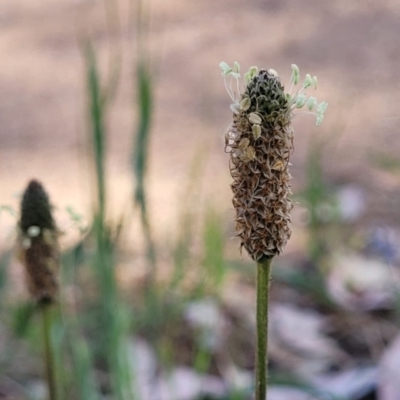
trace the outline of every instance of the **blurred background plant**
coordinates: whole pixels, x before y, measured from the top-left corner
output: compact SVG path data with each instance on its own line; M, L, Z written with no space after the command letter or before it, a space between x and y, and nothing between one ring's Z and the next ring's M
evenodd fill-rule
M394 2L356 4L338 0L327 3L275 1L226 4L222 2L130 2L120 0L34 3L24 0L2 5L0 45L4 55L0 70L0 188L0 399L46 399L41 363L41 340L34 310L23 289L21 267L13 256L19 194L30 178L41 179L52 197L57 222L62 231L61 307L52 331L63 399L219 399L249 400L253 391L255 309L255 269L247 256L233 258L238 246L233 236L227 157L223 152L223 134L230 121L225 111L228 105L217 67L221 59L265 66L275 68L287 82L292 62L320 77L319 93L330 103L329 113L316 138L307 121L295 121L296 145L291 167L296 204L293 214L293 235L283 256L276 260L271 298L270 333L271 388L269 399L303 399L392 400L391 393L400 393L397 380L399 353L399 299L400 183L398 178L397 103L399 92L396 77L399 6ZM298 35L293 38L291 27L295 18Z

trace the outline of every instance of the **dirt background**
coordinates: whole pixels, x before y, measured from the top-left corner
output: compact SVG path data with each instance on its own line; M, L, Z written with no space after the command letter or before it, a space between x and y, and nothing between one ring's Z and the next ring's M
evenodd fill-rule
M398 174L377 169L370 161L375 153L398 157L400 149L397 127L400 121L400 78L400 2L395 0L367 1L332 0L328 2L313 0L292 1L286 0L211 1L153 0L150 5L151 25L150 41L155 78L155 108L148 175L150 210L157 234L163 237L175 229L177 212L188 181L190 165L198 152L206 154L202 179L203 195L230 218L231 212L228 159L223 150L223 135L230 122L229 98L225 90L218 66L220 61L239 61L245 70L252 65L277 69L284 83L289 81L291 63L297 63L303 75L308 72L319 77L318 98L329 103L324 124L317 129L311 116L295 120L296 142L292 163L293 187L298 190L304 182L304 167L312 138L330 142L324 155L326 178L335 183L355 183L365 190L369 217L388 219L394 223L400 222ZM104 78L107 74L109 55L120 45L122 50L122 73L118 96L109 116L108 189L111 197L110 212L117 216L122 214L131 200L132 177L129 160L136 117L134 103L135 89L132 77L135 44L134 4L119 0L120 31L108 32L103 2L81 0L3 1L0 6L0 204L17 205L17 197L29 179L35 177L43 182L60 210L69 205L88 216L92 202L91 168L88 159L88 144L83 57L79 47L79 39L89 34L94 38ZM9 241L13 223L12 218L2 214L0 221L0 242ZM294 239L287 251L297 245Z

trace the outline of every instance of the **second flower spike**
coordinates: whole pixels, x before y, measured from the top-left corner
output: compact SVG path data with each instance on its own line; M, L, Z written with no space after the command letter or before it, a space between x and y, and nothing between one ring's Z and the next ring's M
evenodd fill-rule
M23 194L21 205L20 218L19 222L18 247L19 256L25 267L29 291L34 300L40 303L47 303L55 301L58 291L58 277L60 261L60 256L58 242L58 235L52 213L48 196L43 187L38 181L32 179L29 183Z

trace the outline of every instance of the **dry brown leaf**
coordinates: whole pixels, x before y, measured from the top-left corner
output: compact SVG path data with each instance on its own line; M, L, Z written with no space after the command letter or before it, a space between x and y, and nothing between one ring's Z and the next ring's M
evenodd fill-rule
M269 354L271 358L284 368L308 379L319 373L326 372L333 365L341 364L348 359L348 355L341 350L335 341L324 334L325 320L323 316L315 312L297 308L291 305L281 304L273 304L270 309L269 326Z
M368 259L356 254L347 253L340 256L335 259L333 268L328 279L328 288L331 295L337 303L348 309L355 310L371 310L391 307L395 298L395 291L399 286L399 274L384 263L378 259Z

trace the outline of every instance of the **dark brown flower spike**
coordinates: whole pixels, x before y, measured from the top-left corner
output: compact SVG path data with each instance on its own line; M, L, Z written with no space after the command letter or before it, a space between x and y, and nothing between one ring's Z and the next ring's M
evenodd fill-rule
M279 79L263 69L249 82L239 104L246 105L238 113L234 113L233 124L226 137L226 143L231 155L231 166L233 202L236 212L236 233L241 239L241 244L256 262L264 256L272 257L280 253L291 235L290 222L290 212L293 206L289 197L290 191L289 181L291 177L288 170L290 154L293 148L293 133L290 122L291 109Z
M36 301L40 303L51 303L56 299L58 290L58 277L60 261L60 255L58 243L58 236L54 220L52 216L51 208L48 196L43 187L37 180L31 180L24 192L21 204L19 225L18 244L19 256L25 267L29 292Z
M317 126L321 123L327 106L326 102L318 103L315 97L305 95L304 90L310 87L316 88L317 78L307 74L302 87L293 93L286 93L277 73L273 69L260 71L254 66L245 74L246 85L244 93L240 93L239 83L240 73L239 64L235 62L232 69L225 63L220 64L224 77L230 76L237 84L236 91L224 80L232 101L233 123L226 136L226 150L230 155L230 167L232 178L233 204L236 211L236 232L241 240L241 245L256 262L264 258L271 258L281 253L291 235L290 223L292 206L290 184L289 162L293 146L294 133L291 124L295 109L307 106L308 112L316 115ZM297 66L292 64L292 87L299 83L299 71Z

